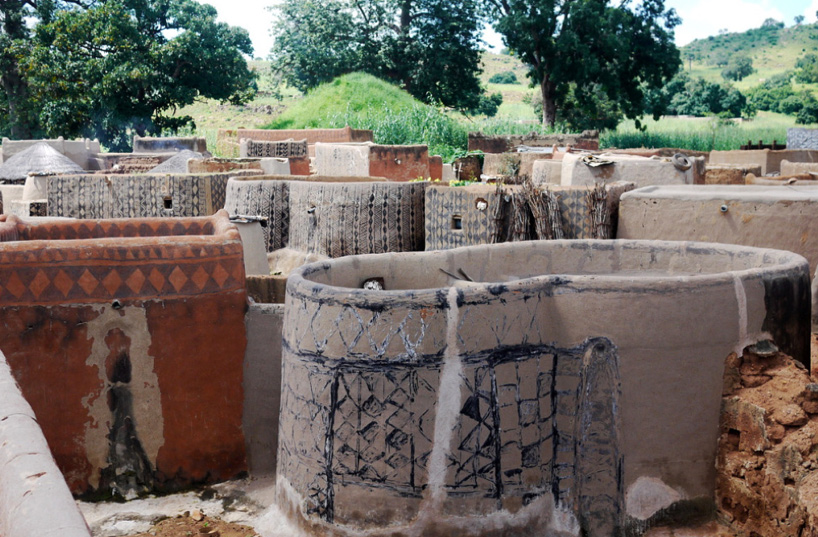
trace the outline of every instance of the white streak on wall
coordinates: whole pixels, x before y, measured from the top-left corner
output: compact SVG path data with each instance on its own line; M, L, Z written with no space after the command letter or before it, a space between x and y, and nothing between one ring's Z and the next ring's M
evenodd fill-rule
M451 445L461 406L461 390L463 367L457 342L459 321L458 288L451 287L447 296L448 305L447 318L446 347L444 353L444 365L441 373L435 419L434 442L428 466L428 487L431 493L432 504L435 505L444 499L448 457L451 451Z

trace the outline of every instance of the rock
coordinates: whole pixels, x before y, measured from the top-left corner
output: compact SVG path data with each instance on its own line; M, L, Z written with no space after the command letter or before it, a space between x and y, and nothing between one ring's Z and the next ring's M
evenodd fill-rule
M795 404L788 404L775 410L770 418L784 426L793 427L799 427L805 425L808 421L808 417L802 408Z
M198 522L204 519L204 515L200 510L196 509L192 510L194 511L191 511L190 517L194 520Z

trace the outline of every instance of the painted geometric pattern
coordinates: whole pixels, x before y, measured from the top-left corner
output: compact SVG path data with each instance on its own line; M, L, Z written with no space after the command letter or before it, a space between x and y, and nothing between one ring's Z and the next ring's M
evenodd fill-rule
M251 139L246 140L247 153L245 157L275 158L308 157L308 145L306 139L299 141L290 140L282 141L255 141Z
M78 248L50 248L25 263L25 255L12 255L0 250L0 302L3 306L14 305L103 302L114 299L135 300L162 298L187 297L242 289L244 285L244 270L241 255L213 256L167 259L162 247L157 245L138 248L104 249L91 259L75 259L70 253Z
M177 217L209 216L224 207L227 181L230 177L260 175L261 170L238 170L228 174L124 175L103 175L65 176L50 178L48 188L49 216L60 216L85 219L108 218Z
M424 250L424 183L306 183L292 182L290 186L290 247L302 251L336 257L359 254Z
M227 184L227 189L224 207L231 215L260 216L267 219L267 225L262 227L267 251L271 252L286 246L289 238L289 181L265 180L260 181L246 180L230 180Z
M299 297L294 297L295 314L285 323L280 448L281 472L308 497L308 510L332 522L336 489L347 486L366 487L402 496L420 496L427 480L426 461L430 454L441 363L441 352L417 353L428 341L413 340L411 346L392 329L377 330L359 314L360 323L350 322L350 308L298 306ZM608 340L589 340L586 344L567 349L544 344L519 344L460 354L463 363L461 408L448 461L446 488L449 495L494 498L521 496L524 502L549 493L568 508L587 507L581 523L610 524L618 515L621 504L620 459L618 452L616 401L619 383L615 350ZM377 323L407 325L386 313ZM374 332L391 335L394 346L385 339L371 337ZM410 317L417 312L403 309L402 314ZM365 348L375 351L366 359Z
M414 368L391 367L387 372L381 367L372 367L371 370L341 369L338 376L337 400L335 410L332 471L339 486L350 484L381 485L397 488L408 494L419 495L426 478L426 464L431 453L434 417L429 401L434 399L438 375L437 370L419 371Z
M83 220L71 222L45 222L34 225L22 224L18 226L19 240L70 240L100 238L111 238L156 237L198 235L214 235L214 225L213 220L208 218L188 219L180 219L170 220L161 219L143 220Z
M494 225L490 208L483 211L476 209L477 198L487 199L489 208L494 207L494 192L477 193L461 188L441 188L431 187L426 190L425 203L425 228L426 242L425 246L427 251L453 248L472 245L487 244L491 242ZM455 226L453 220L457 217L461 218L459 226Z

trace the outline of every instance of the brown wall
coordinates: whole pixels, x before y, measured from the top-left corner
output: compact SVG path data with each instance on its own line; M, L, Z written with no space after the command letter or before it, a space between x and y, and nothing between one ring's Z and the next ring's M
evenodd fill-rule
M246 342L244 320L246 301L242 247L236 230L221 212L216 218L165 220L89 221L30 226L11 219L2 226L14 226L21 241L0 244L0 345L25 396L33 408L57 462L74 494L142 493L154 490L175 490L196 483L229 478L246 469L242 416L242 365Z

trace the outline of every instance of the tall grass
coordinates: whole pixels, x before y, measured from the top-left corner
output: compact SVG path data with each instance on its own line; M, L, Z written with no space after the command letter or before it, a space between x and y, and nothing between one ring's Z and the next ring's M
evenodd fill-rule
M449 162L464 152L468 145L468 130L464 125L437 108L426 105L415 105L395 111L385 106L358 111L348 110L326 116L321 123L324 128L341 128L347 125L353 128L372 130L375 143L390 145L403 145L422 144L429 145L429 154L442 156L444 161Z
M657 121L651 119L645 121L646 127L644 131L637 130L633 121L627 121L620 124L616 130L603 132L600 137L600 148L636 148L641 147L654 148L667 147L688 149L696 151L729 150L739 149L748 142L770 144L774 141L782 144L786 143L787 129L795 126L794 118L777 114L761 112L757 118L749 121L737 122L715 118L662 118Z

